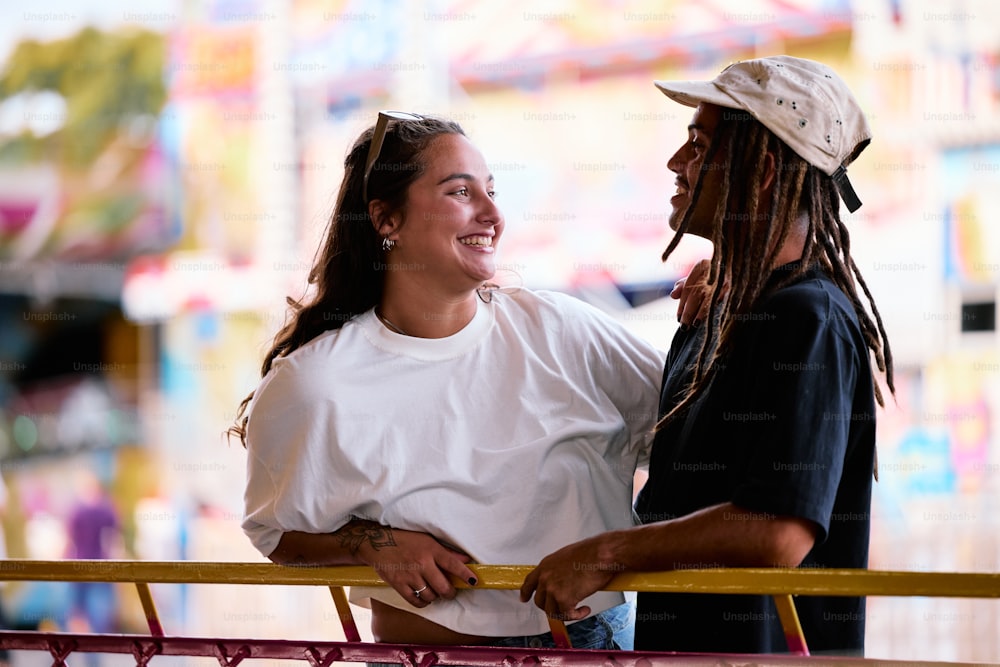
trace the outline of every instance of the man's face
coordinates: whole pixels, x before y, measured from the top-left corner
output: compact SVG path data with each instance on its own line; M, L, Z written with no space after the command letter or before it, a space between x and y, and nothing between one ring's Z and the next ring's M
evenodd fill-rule
M675 180L676 193L671 199L672 210L669 220L670 228L676 231L688 208L695 205L687 231L711 240L712 221L720 190L722 158L720 150L704 172L702 168L710 143L724 111L722 107L702 102L696 109L688 129L688 139L668 161L667 167L678 175ZM692 203L692 195L699 178L705 179L698 200Z

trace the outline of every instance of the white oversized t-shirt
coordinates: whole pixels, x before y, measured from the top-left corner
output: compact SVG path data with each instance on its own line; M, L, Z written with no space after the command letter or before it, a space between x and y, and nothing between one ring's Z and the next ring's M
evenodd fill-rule
M458 333L443 339L412 338L388 331L370 311L277 360L258 388L250 407L247 438L248 462L244 530L262 555L271 554L285 531L332 533L355 517L406 530L425 531L484 564L537 564L544 556L568 544L605 531L631 526L632 479L637 463L647 460L657 411L664 354L598 310L562 293L522 290L494 293L490 303L480 303L472 321ZM536 606L519 602L518 591L461 589L453 601L440 600L420 610L410 605L391 588L352 588L351 600L365 605L371 597L462 633L489 636L531 635L548 631L546 616ZM622 593L600 592L584 600L596 613L623 602Z

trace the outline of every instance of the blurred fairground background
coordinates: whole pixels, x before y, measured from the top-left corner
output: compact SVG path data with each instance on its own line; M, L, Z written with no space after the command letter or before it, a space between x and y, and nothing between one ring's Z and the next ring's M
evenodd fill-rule
M663 295L709 248L687 239L675 259L661 264L673 178L664 163L684 138L691 111L670 102L651 85L654 78L711 78L731 60L783 53L825 61L843 74L868 112L875 139L850 172L865 206L848 218L856 258L881 308L895 353L897 397L879 416L880 477L873 505L872 568L920 571L997 572L1000 565L1000 358L995 307L1000 276L1000 5L990 0L662 0L327 0L37 0L0 6L0 465L6 488L2 530L9 556L261 561L240 530L245 452L223 437L239 402L257 383L264 347L284 318L285 295L302 295L313 252L331 210L348 143L385 108L446 115L461 122L492 167L508 227L499 257L505 281L572 293L603 308L665 348L676 326L673 304ZM340 628L328 594L314 588L153 586L168 633L206 636L340 638ZM1000 602L873 597L868 604L868 657L897 659L1000 661ZM66 584L8 584L0 592L9 627L143 629L142 610L130 589L90 590L88 614L68 614L74 591Z

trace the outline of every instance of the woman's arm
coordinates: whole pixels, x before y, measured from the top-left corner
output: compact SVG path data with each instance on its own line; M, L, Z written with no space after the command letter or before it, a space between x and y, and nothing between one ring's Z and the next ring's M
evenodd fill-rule
M379 576L413 606L421 608L439 598L450 599L455 598L456 590L448 578L449 574L472 584L476 584L476 576L466 565L471 559L466 555L449 549L428 534L391 528L371 521L355 519L333 533L320 534L292 531L283 533L278 545L268 556L273 562L283 565L310 566L368 565L374 568ZM421 590L419 597L414 593Z

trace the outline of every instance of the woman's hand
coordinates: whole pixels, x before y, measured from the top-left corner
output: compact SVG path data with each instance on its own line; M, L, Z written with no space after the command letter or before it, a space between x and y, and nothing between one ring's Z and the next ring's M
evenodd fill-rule
M455 597L456 591L448 576L454 576L474 586L477 576L465 565L472 559L467 555L447 547L427 533L394 529L368 520L354 519L333 533L316 534L297 531L285 532L269 558L277 564L307 566L368 565L374 568L378 575L414 607L423 608L439 598L450 599Z
M340 539L352 544L359 559L374 568L381 579L393 588L414 607L422 608L440 598L454 599L456 591L449 578L449 574L473 585L477 582L476 575L465 565L471 560L469 556L446 547L429 534L418 532L395 529L368 521L354 521L339 532Z
M710 260L704 259L696 263L688 275L676 282L670 294L672 298L679 299L677 315L680 323L685 326L696 326L707 317L710 304L710 287L707 282L710 266Z

